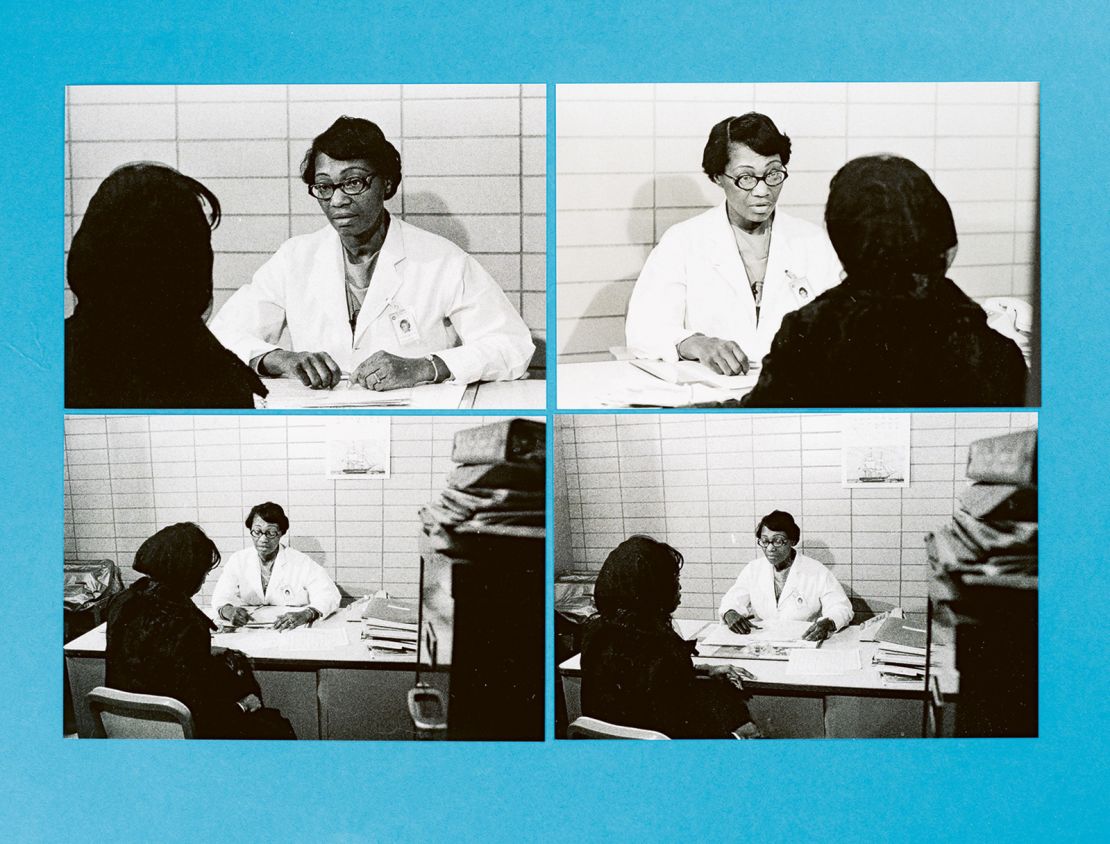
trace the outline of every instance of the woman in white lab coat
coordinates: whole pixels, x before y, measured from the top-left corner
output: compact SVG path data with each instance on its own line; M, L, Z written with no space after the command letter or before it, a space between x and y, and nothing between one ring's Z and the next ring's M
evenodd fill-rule
M331 578L321 566L302 552L282 545L280 540L288 531L289 521L281 506L271 501L253 506L245 522L251 534L253 547L237 552L228 559L213 593L212 607L219 617L236 626L252 620L246 606L272 605L304 608L284 613L275 620L274 629L291 629L330 615L340 606L340 593Z
M835 576L820 562L797 552L796 545L800 538L800 529L790 513L776 509L759 521L755 534L764 554L746 565L721 601L719 613L723 623L735 632L744 634L751 632L753 619L765 621L784 620L813 622L803 635L805 640L820 641L847 625L854 616L851 603Z
M390 216L383 203L397 192L401 177L401 156L372 121L344 116L314 140L302 163L302 178L330 224L311 234L291 238L224 305L209 326L219 340L263 376L296 378L312 388L330 388L345 378L371 389L384 390L452 380L463 383L515 379L524 375L535 348L528 329L497 283L472 257L447 240ZM287 328L288 349L277 345Z
M627 343L636 356L667 361L696 360L725 375L745 373L764 357L784 316L839 282L841 264L821 228L776 209L791 156L791 142L766 115L750 113L722 121L711 129L701 164L706 175L724 194L724 203L670 228L651 253L638 278L628 308L626 324Z

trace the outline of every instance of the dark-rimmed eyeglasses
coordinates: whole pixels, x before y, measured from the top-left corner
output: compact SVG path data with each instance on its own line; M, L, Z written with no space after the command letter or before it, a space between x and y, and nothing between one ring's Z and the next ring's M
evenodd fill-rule
M781 548L787 545L789 541L785 538L781 537L774 537L770 539L760 539L756 541L758 545L765 549L770 547Z
M251 529L250 534L253 538L258 539L264 537L271 539L275 539L280 538L281 532L274 529L267 530Z
M776 187L782 184L788 177L788 172L784 169L773 169L768 171L762 176L757 176L751 173L742 173L736 176L731 176L727 174L720 174L726 179L732 182L741 190L748 191L754 189L758 182L762 181L769 187Z
M332 198L337 188L348 196L356 196L366 191L372 182L379 175L375 173L365 177L350 177L336 184L330 183L315 183L308 186L308 192L316 199L326 201Z

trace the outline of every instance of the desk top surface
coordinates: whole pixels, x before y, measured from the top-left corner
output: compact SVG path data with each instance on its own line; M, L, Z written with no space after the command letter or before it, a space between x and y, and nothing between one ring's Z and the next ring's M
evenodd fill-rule
M860 642L861 626L851 625L835 634L820 645L824 649L859 649L862 668L858 670L841 674L787 674L788 661L776 660L718 658L698 655L693 656L695 666L730 665L741 666L751 672L758 680L745 682L745 688L765 693L776 691L819 691L827 693L879 693L885 697L921 697L925 691L924 682L892 684L881 679L878 666L871 663L878 648L877 642ZM700 640L712 623L698 620L678 619L677 623L683 638ZM581 676L580 653L559 665L560 672L568 676Z
M681 407L696 404L742 398L750 389L725 390L702 384L682 385L670 384L623 360L560 364L557 369L558 407L562 410L637 406L652 407Z
M328 647L310 650L277 648L272 647L275 635L272 630L243 628L227 634L213 634L213 645L236 649L246 654L257 667L277 668L364 667L387 668L392 667L415 668L417 656L371 652L360 636L362 628L358 614L349 619L349 608L345 608L305 629L312 631L331 631L336 634L343 634L346 640L344 644L328 643ZM106 623L65 644L64 649L66 657L104 658L106 646Z
M505 382L483 382L465 385L448 382L393 391L377 392L356 387L348 388L345 383L331 390L314 390L293 379L275 379L267 378L262 380L270 392L266 400L258 403L261 408L280 409L390 408L431 410L480 409L543 409L546 405L546 381L542 379L530 379Z

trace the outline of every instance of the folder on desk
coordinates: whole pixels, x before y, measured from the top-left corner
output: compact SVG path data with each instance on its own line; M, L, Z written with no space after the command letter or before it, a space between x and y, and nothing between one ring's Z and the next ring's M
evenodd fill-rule
M636 359L629 362L634 366L668 383L682 385L699 383L726 390L752 389L758 380L758 364L753 364L747 374L728 376L718 373L698 361L680 361L673 363L656 360Z
M901 618L887 618L879 629L875 637L881 648L889 648L903 652L925 654L926 650L926 634L925 630Z
M384 597L373 597L367 604L362 614L362 618L371 626L411 631L415 632L418 627L418 610L406 604L400 603L395 599Z

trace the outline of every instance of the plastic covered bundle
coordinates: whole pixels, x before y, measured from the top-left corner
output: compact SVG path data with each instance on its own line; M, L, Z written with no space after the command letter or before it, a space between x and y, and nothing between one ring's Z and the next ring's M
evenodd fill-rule
M64 609L75 612L98 609L104 605L110 597L123 589L122 579L118 568L112 560L105 560L82 562L67 562L64 567Z

